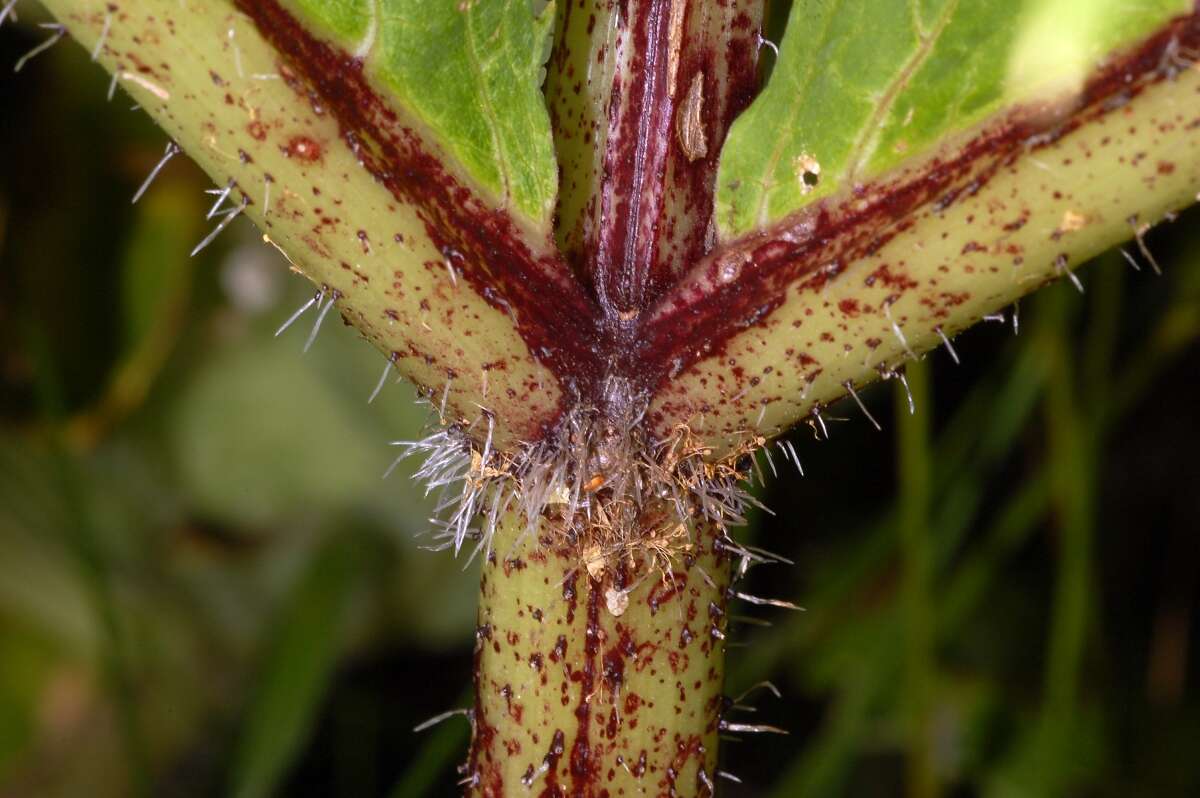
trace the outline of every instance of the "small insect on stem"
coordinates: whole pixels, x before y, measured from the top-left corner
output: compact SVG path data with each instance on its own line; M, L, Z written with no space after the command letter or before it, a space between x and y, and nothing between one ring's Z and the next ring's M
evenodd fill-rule
M54 31L48 39L36 46L17 61L14 67L14 73L19 73L28 61L51 47L59 41L66 34L66 28L62 24L56 23L42 23L38 26L44 29Z

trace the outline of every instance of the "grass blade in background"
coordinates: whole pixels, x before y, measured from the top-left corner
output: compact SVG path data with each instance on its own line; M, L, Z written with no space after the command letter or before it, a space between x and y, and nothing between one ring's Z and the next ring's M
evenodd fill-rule
M934 750L932 714L936 675L934 642L935 620L931 593L933 570L930 512L933 466L930 426L934 412L928 363L919 361L906 368L904 390L895 390L895 418L899 451L898 474L898 536L900 541L902 568L901 604L905 630L905 677L907 713L908 763L908 795L912 798L932 798L939 793Z
M314 550L306 569L279 611L236 748L229 794L235 798L262 798L270 795L305 740L341 651L349 602L355 583L356 570L362 559L357 542L348 536L336 536Z
M469 724L459 717L454 717L422 732L413 732L426 736L412 764L402 775L389 794L389 798L424 798L441 793L452 780L449 773L451 764L461 759L470 734ZM473 699L469 691L461 696L458 706L468 705Z

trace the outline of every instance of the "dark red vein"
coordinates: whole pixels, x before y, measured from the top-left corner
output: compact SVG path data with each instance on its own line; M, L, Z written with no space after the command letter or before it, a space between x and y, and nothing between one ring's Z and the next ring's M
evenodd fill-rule
M431 239L478 294L495 307L515 316L515 326L532 354L557 376L568 400L591 393L599 374L599 335L596 306L547 241L541 255L532 249L528 237L504 211L491 207L444 167L421 137L399 119L389 102L368 82L360 60L316 38L276 0L237 0L237 6L254 20L263 36L276 48L339 121L345 141L368 170L398 198L416 207Z
M873 253L913 221L917 209L934 204L946 208L960 196L977 192L998 170L1025 154L1050 145L1087 122L1114 111L1148 86L1170 77L1172 52L1200 50L1200 10L1169 24L1128 54L1111 61L1087 81L1079 106L1068 119L1049 126L1043 115L1016 110L988 125L956 151L931 160L919 169L854 188L849 198L824 200L767 230L741 238L705 256L649 313L639 330L629 370L640 375L649 391L661 388L671 376L720 351L731 338L764 320L785 301L788 288L798 284L817 290L857 258Z

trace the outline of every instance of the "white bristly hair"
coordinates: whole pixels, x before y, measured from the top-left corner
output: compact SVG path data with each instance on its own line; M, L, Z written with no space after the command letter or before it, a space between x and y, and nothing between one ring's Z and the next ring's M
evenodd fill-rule
M13 69L14 73L19 73L28 62L33 58L50 48L64 37L66 33L66 28L62 24L56 23L43 23L38 26L52 32L50 37L36 46L19 59L16 63Z
M131 200L131 204L136 204L153 182L160 172L166 165L170 159L180 152L179 146L170 140L166 146L164 154L141 185Z
M0 11L0 25L3 25L4 21L11 16L16 21L15 7L17 0L9 0Z
M743 487L749 458L741 455L739 464L714 465L705 458L709 451L696 443L684 427L662 440L648 440L642 426L647 397L632 394L625 382L610 381L604 393L605 408L575 409L562 420L556 432L541 442L519 445L515 452L502 452L494 445L495 419L491 411L482 408L475 422L441 425L422 439L391 442L402 450L384 474L386 478L407 457L422 459L413 476L436 498L429 549L460 551L472 541L471 557L491 554L497 528L512 514L523 521L520 536L534 533L548 520L568 540L587 540L609 554L637 553L647 508L655 508L661 518L654 531L688 536L695 521L715 526L722 546L747 561L779 561L772 555L753 551L734 543L725 530L744 523L750 507L766 508ZM445 419L444 410L430 403L436 417Z

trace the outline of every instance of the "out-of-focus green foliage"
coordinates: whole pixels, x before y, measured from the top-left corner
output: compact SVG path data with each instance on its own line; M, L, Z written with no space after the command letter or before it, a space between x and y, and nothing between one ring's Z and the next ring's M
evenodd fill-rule
M420 736L410 730L422 719L467 702L476 577L446 555L419 550L431 505L400 470L381 481L393 453L386 441L416 436L425 414L408 387L389 383L373 404L365 403L384 363L331 315L309 354L300 355L312 314L276 339L274 329L308 297L251 229L234 227L192 264L185 259L211 201L199 173L177 158L136 207L127 200L163 151L161 137L118 99L105 106L105 79L65 44L0 88L0 574L0 796L451 796L468 726L457 717ZM752 570L746 592L797 600L808 612L788 615L739 606L729 659L731 695L769 678L785 698L754 692L755 720L790 727L792 736L727 744L723 768L746 782L723 784L724 796L1188 796L1200 793L1194 741L1200 738L1198 463L1200 386L1191 378L1200 362L1200 217L1192 214L1149 239L1166 275L1131 272L1115 254L1083 272L1086 296L1060 285L1021 307L1020 326L985 325L957 342L961 367L938 351L909 376L919 414L912 418L898 382L863 396L888 431L876 434L849 402L829 412L830 442L792 435L809 477L782 474L761 492L778 516L759 516L743 536L797 561L796 567ZM23 27L0 34L0 65L10 63L43 35L23 16Z

